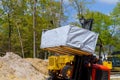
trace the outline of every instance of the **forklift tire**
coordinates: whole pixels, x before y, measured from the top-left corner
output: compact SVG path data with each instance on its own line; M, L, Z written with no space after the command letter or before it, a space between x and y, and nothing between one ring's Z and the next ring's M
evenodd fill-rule
M69 80L71 76L70 77L71 73L72 67L73 66L67 65L65 66L64 66L61 72L62 75L64 79ZM69 73L68 74L68 72L69 72Z

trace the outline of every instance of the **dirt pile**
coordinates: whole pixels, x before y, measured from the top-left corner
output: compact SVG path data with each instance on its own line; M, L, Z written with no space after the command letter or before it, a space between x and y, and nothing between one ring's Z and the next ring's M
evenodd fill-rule
M23 59L19 56L11 52L8 53L5 53L7 54L3 57L0 57L0 80L45 80L45 75L46 74L48 73L45 73L44 75L44 70L43 72L39 69L37 69L41 67L34 67L34 65L32 65L31 61L32 63L32 58L31 60L30 58L31 62L29 61L26 61L30 59ZM39 63L39 58L38 61ZM37 64L36 62L35 65ZM42 72L39 72L40 71Z
M24 60L32 64L32 66L36 69L41 73L45 75L48 75L48 71L47 66L48 66L48 62L40 59L34 58L35 59L31 58L28 58L24 59Z

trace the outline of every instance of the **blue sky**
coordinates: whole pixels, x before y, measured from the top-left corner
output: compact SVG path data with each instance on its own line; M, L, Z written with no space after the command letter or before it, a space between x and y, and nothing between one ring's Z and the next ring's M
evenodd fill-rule
M88 5L88 8L93 11L98 11L105 14L109 15L112 11L115 6L116 6L117 2L119 2L120 0L95 0L95 3ZM66 10L66 15L69 15L68 23L70 22L79 21L75 18L76 16L75 15L77 14L74 8L69 7L67 11ZM68 3L68 0L62 0L66 3Z
M106 14L110 14L110 13L116 5L119 0L96 0L96 2L94 4L90 5L89 4L89 9L94 11L98 11L103 13Z

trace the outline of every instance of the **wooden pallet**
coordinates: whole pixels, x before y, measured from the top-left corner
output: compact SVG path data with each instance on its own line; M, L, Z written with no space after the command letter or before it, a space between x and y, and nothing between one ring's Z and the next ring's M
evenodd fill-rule
M90 55L92 54L81 50L80 50L66 46L61 46L57 47L53 47L45 48L43 49L49 51L56 53L62 54L66 54L79 55Z

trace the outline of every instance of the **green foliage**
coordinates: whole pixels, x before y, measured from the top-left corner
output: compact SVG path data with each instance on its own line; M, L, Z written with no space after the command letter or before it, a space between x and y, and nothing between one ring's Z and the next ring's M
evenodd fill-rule
M32 57L33 55L33 2L34 4L33 0L1 0L0 15L0 48L1 52L7 52L9 48L8 49L9 31L9 26L11 26L11 43L12 51L17 53L22 56L21 51L21 46L19 38L18 29L18 27L21 35L24 50L25 56L26 57ZM86 5L91 4L95 1L93 0L90 1L90 2L87 0L69 0L70 2L77 12L78 13L77 18L77 19L81 17L81 15L85 15L83 16L87 19L93 18L94 20L93 27L93 31L99 33L99 36L103 43L104 47L107 47L106 48L106 51L111 49L109 48L112 46L116 47L115 48L115 50L119 50L120 48L120 42L119 44L120 36L120 26L119 28L120 22L119 23L120 19L120 3L117 4L110 16L104 14L99 12L93 11L88 10L86 6ZM37 0L36 8L37 6L36 13L36 29L35 27L36 35L36 43L37 55L39 56L43 56L41 57L42 59L44 55L42 54L46 51L44 51L39 48L40 44L42 30L45 29L50 29L55 28L61 25L61 21L64 21L71 16L67 15L69 16L64 16L65 12L64 11L64 7L61 8L61 5L59 0ZM75 25L79 26L81 25L77 22L72 22L74 23L69 23ZM115 27L115 25L117 26L119 27ZM108 47L105 46L110 46ZM113 19L114 17L114 21Z
M20 31L23 44L24 51L25 55L25 57L32 57L33 55L33 26L33 14L32 16L33 10L33 1L29 0L1 0L2 4L0 8L0 12L3 13L0 19L0 44L1 48L0 50L3 52L7 52L8 50L8 41L9 27L10 25L12 29L11 34L11 43L12 51L17 53L21 55L21 47L20 43L19 36L17 28L18 27ZM56 2L55 0L50 1L46 0L37 0L36 20L36 24L37 23L35 31L36 31L36 43L37 55L41 53L42 51L41 52L39 45L40 47L40 41L42 30L43 29L51 29L57 27L59 22L59 15L65 15L60 13L60 2Z
M113 31L112 29L113 36L112 34L114 41L115 39L114 47L115 45L115 51L116 51L120 50L120 41L119 43L120 39L120 2L118 2L116 6L113 10L110 15L113 22L112 23L113 25L112 27Z

